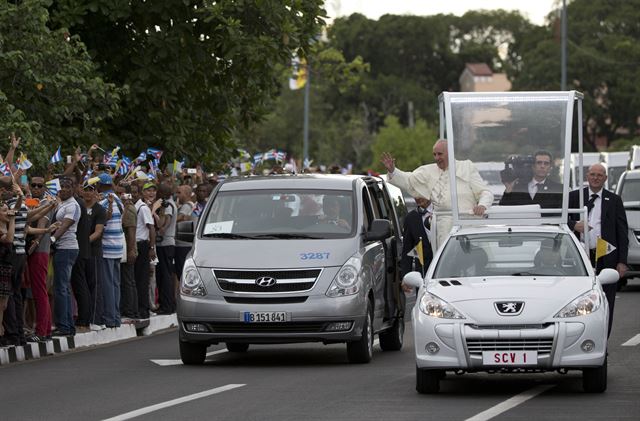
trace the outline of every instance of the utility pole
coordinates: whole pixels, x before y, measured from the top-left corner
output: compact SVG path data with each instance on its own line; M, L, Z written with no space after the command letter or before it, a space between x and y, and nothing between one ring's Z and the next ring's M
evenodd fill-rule
M305 164L305 163L309 162L309 151L308 153L309 145L309 104L311 68L307 58L306 67L306 77L307 77L304 89L304 107L303 130L303 169Z
M567 89L567 24L566 0L562 0L561 23L561 91L566 91Z

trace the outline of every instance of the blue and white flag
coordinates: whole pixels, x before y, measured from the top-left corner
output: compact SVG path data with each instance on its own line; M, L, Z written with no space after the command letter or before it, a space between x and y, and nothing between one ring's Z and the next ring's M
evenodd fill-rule
M147 157L147 156L146 152L141 152L138 157L133 161L136 162L136 163L146 161Z
M163 151L155 148L148 148L146 152L148 155L152 155L156 160L160 160L163 153Z
M254 165L257 165L261 163L263 159L263 153L258 153L253 155L253 159Z
M47 180L45 184L48 192L54 196L58 195L57 194L61 189L60 180L57 178L48 181Z
M60 162L64 159L63 158L61 154L61 148L60 145L54 155L50 158L50 162L53 164Z

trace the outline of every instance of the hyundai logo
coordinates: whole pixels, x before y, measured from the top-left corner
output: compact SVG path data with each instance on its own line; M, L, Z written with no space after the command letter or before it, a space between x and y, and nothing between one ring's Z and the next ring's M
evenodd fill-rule
M494 305L497 312L501 315L510 316L514 316L519 315L522 311L524 307L524 302L513 301L511 302L495 302Z
M272 277L268 277L264 276L266 277L261 277L256 279L255 284L261 287L269 287L274 286L277 282L278 281L274 278Z

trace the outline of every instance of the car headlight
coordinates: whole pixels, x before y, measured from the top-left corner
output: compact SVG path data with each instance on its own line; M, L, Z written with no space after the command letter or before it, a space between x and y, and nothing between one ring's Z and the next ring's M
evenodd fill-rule
M340 269L334 278L326 293L327 296L332 297L347 296L356 294L360 289L360 273L362 265L360 258L352 256L347 261Z
M555 317L560 318L583 316L594 312L598 310L602 304L602 296L599 290L593 289L581 295L568 304L555 315Z
M449 319L463 319L465 318L454 306L439 298L427 292L425 292L422 296L419 303L419 309L426 315L438 318Z
M206 296L206 290L193 259L189 258L185 260L180 286L180 290L183 295L196 296Z

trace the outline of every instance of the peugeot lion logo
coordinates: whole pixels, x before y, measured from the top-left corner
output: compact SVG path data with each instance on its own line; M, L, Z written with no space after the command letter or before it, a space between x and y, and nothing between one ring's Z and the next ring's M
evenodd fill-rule
M272 277L268 277L264 276L266 277L261 277L256 279L255 284L261 287L270 287L276 284L277 282L278 281L274 278Z
M494 305L497 312L501 315L510 316L514 316L519 315L522 311L524 307L524 302L517 302L495 302Z

